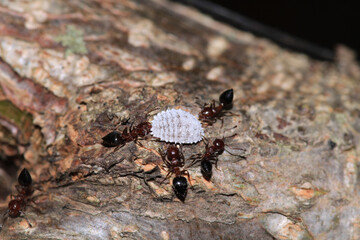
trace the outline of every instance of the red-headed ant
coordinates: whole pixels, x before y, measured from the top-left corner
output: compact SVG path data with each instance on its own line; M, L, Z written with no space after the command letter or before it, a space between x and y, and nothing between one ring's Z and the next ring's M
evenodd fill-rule
M205 180L210 181L210 180L212 176L212 166L213 162L217 168L218 156L224 152L225 148L225 144L223 140L221 139L215 139L212 144L213 145L209 146L209 142L207 142L205 148L205 152L201 155L198 154L190 158L194 159L190 166L194 165L196 162L200 161L201 168L201 172Z
M122 147L127 143L133 141L141 146L143 146L138 140L141 138L143 138L149 134L151 130L152 126L152 124L147 120L141 122L134 127L132 123L129 127L125 127L125 128L122 133L121 133L117 131L113 131L108 134L102 138L103 142L102 143L103 146L108 147L117 147L113 150L115 151ZM142 119L148 119L148 117L149 113L157 109L158 108L153 108L144 115L146 116ZM129 119L124 120L126 121L122 121L119 125L124 125L128 123Z
M134 141L140 145L141 145L138 141L139 138L142 138L149 134L151 129L151 123L149 122L141 122L141 123L135 126L134 128L131 124L131 126L124 129L122 133L115 131L111 132L102 138L103 142L102 145L106 147L116 147L114 151L115 151L122 147L128 142Z
M200 120L210 125L214 123L216 119L221 117L223 113L223 109L231 106L233 101L233 89L230 89L225 91L220 95L219 100L220 104L216 107L215 100L213 100L209 107L207 103L200 112L199 115L199 120Z
M143 138L150 133L152 126L150 122L146 120L146 121L141 122L134 127L131 123L130 127L126 127L123 131L122 133L121 133L117 131L113 131L108 134L102 138L103 142L102 143L103 146L108 147L117 147L113 150L115 151L122 147L127 143L133 141L141 146L143 146L138 140L141 138ZM147 113L145 118L147 118L148 114L153 111L157 109L156 108L151 110ZM121 125L128 123L128 118L125 122L121 123Z
M190 183L190 176L187 170L182 170L180 169L184 167L185 162L184 157L182 153L179 149L179 148L173 145L170 145L167 149L165 154L160 148L159 151L162 158L162 159L168 170L168 173L164 179L161 183L162 183L167 179L173 174L175 174L175 178L173 180L173 184L172 182L174 192L178 199L184 202L187 194L187 190L188 184L186 178L181 175L187 175Z
M19 175L18 180L19 185L15 185L18 192L17 196L13 196L13 199L9 202L8 207L8 209L4 215L3 222L3 226L8 217L15 218L19 217L25 211L27 202L29 197L33 194L34 191L32 185L32 179L30 174L26 168L24 168ZM28 223L31 228L32 226L29 221L25 218Z

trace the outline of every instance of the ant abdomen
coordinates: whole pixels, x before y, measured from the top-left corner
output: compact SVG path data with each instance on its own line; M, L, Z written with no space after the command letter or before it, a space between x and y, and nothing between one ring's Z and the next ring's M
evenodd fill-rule
M24 168L19 175L18 179L18 183L22 186L25 187L29 187L32 183L32 179L30 174L26 168Z
M219 100L220 104L224 106L227 106L232 104L233 98L233 89L230 89L225 91L220 95Z
M173 189L177 198L183 202L185 201L187 193L187 189L188 185L186 178L182 176L176 176L173 180Z
M111 132L102 138L103 142L102 145L106 147L114 147L119 145L122 144L123 140L122 141L121 133L116 131L112 131L114 132Z
M210 180L212 176L212 163L208 160L204 160L202 161L201 162L201 172L203 176L204 179L208 181L210 181Z

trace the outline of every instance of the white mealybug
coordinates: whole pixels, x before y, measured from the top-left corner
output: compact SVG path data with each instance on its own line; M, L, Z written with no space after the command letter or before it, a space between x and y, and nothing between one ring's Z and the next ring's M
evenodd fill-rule
M180 109L168 109L170 110L163 111L154 116L152 123L151 134L155 137L160 138L161 141L177 143L183 144L184 143L195 143L201 141L204 134L204 131L199 120L193 115L187 112Z

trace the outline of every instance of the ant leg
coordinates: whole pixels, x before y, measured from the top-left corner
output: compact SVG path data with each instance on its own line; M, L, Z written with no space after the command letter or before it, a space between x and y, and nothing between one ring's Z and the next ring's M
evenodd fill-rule
M163 162L164 162L165 165L169 172L169 169L171 169L171 162L167 159L165 158Z
M20 216L22 217L26 220L30 228L32 228L33 227L29 220L27 219L24 212L20 211L20 213L24 216Z
M203 135L203 139L206 144L206 148L207 148L209 143L209 139L204 136Z
M184 170L180 173L185 174L186 174L190 185L192 186L191 180L190 179L190 175L188 171L186 170Z
M37 204L34 199L30 199L29 202L30 200L30 204L27 206L33 208L37 214L43 214L42 210L37 206Z
M160 141L159 138L156 138L152 136L151 137L150 135L151 139L147 141L152 141L159 142Z
M123 143L123 144L116 146L114 150L112 151L115 152L124 146L126 143Z
M192 156L188 159L188 161L191 160L193 161L188 165L185 167L188 168L194 166L197 162L201 161L201 154L196 154Z
M145 140L147 140L148 142L149 138L152 138L153 137L149 135L149 132L148 134L140 139ZM152 139L149 140L151 141Z
M158 148L158 152L164 162L165 156L165 155L161 148Z
M216 119L206 119L201 121L204 121L202 122L206 124L206 126L212 126L216 121Z
M217 162L218 164L218 157L215 157L215 167L218 171L219 170L218 167Z
M204 101L202 101L199 97L195 97L195 103L199 106L200 106L201 109L205 108L208 104L209 103L204 103Z
M114 129L116 129L114 130L118 129L119 126L122 125L127 125L129 123L130 117L128 118L123 119L125 120L120 120L120 122L116 125Z
M137 140L133 141L140 146L140 147L145 148L143 144Z
M248 159L244 156L239 154L234 154L230 152L227 150L225 150L226 152L233 156L236 156L241 158L245 160Z
M163 182L169 178L170 178L173 173L172 172L168 172L165 178L161 181L160 185L162 185Z
M146 148L142 143L137 140L134 142L139 145L141 147L149 151L152 151L152 149Z
M242 116L240 114L236 114L232 112L228 111L227 111L223 113L223 116Z
M185 158L184 158L182 145L180 145L180 157L182 164L183 167L185 163Z
M146 177L144 177L144 183L148 188L152 195L156 197L157 199L159 197L155 190L150 186Z
M154 111L159 109L159 107L154 107L152 108L148 111L147 112L145 115L146 119L150 113Z
M227 116L235 116L240 117L241 115L240 114L236 114L232 112L226 111L226 109L224 113L224 111L220 113L221 119L222 119Z
M222 132L224 133L228 131L230 131L238 127L237 126L236 124L234 127L227 129L226 129ZM234 137L235 136L239 134L236 133L232 135L227 137L226 138ZM224 139L225 137L222 138Z
M164 162L166 166L169 167L169 163L166 158L166 153L160 148L158 148L158 152L160 155L163 162L163 164Z

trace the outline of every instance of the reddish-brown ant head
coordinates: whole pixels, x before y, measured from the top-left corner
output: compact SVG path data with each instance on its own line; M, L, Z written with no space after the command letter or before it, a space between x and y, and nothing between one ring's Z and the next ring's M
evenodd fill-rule
M203 108L199 114L199 118L202 119L207 119L212 117L213 116L213 112L211 107L207 107Z
M152 126L153 125L149 122L146 122L144 125L144 129L148 132L146 133L150 133Z
M216 151L214 146L211 146L206 149L207 154L211 155L215 153Z
M8 205L8 213L10 217L14 218L19 217L21 213L22 201L18 199L13 199L15 200L11 200Z
M225 147L224 141L220 139L215 139L213 142L214 151L218 153L216 154L220 154L224 151Z
M169 146L167 150L167 156L168 160L179 159L180 157L180 153L179 149L175 146Z
M138 136L143 137L150 133L152 126L150 122L144 122L140 123L140 124L136 126L136 131L134 132L136 132Z

